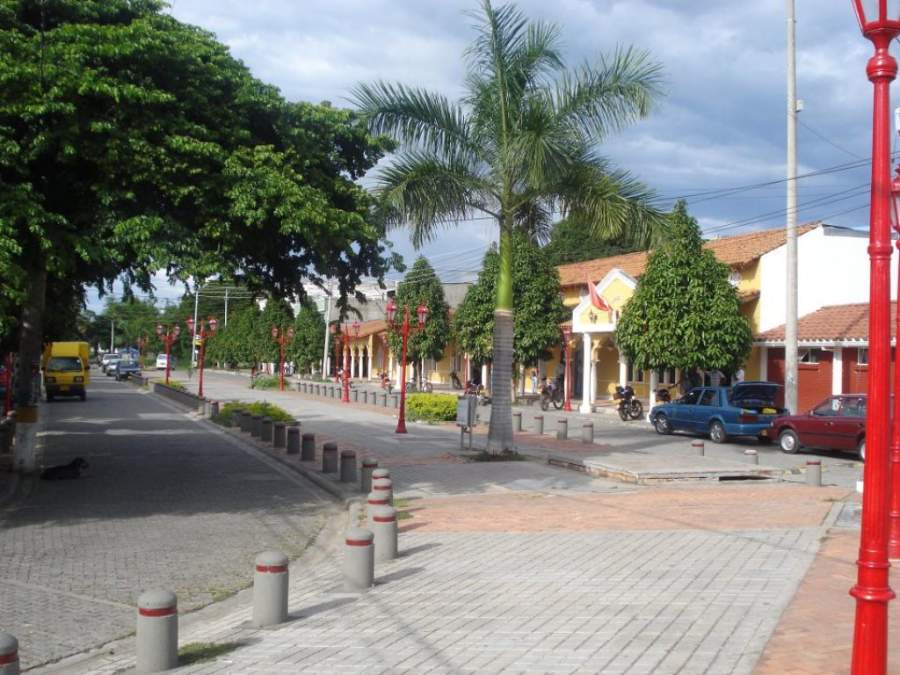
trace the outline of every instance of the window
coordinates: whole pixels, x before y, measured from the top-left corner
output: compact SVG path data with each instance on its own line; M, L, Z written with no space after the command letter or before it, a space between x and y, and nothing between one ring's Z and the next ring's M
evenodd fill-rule
M855 398L847 398L843 400L840 413L842 417L865 417L865 399L863 398L853 397Z
M627 366L626 379L627 382L631 382L642 383L644 380L644 371L639 369L635 369L630 361Z
M819 349L800 349L798 356L798 362L804 364L819 364Z
M831 398L822 403L814 409L813 414L820 417L833 417L837 415L841 406L841 402L840 398Z
M658 381L660 385L673 385L675 382L675 368L658 368L657 371L657 375Z
M697 404L699 398L702 391L701 389L693 389L680 399L680 403L690 405Z
M49 360L46 367L46 371L63 372L80 372L82 369L82 365L81 360L77 357L54 357Z
M868 355L868 348L857 348L857 365L862 366L866 366L869 364Z
M700 398L699 405L708 406L713 406L717 405L717 392L714 390L704 390Z

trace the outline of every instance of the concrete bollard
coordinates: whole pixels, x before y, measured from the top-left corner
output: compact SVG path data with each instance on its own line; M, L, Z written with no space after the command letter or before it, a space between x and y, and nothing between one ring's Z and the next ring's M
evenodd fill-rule
M296 426L289 426L286 430L286 452L288 455L300 453L300 428Z
M140 673L152 673L172 669L178 666L178 631L177 598L175 593L165 590L151 590L141 594L138 600L136 640L136 671Z
M370 528L373 534L374 552L375 561L382 562L396 559L398 550L398 528L396 510L389 506L379 506L372 509Z
M535 429L535 433L539 435L543 435L544 423L544 419L543 415L537 415L534 417Z
M322 457L322 473L338 473L338 465L337 444L333 442L327 442L323 444Z
M370 458L366 458L362 461L360 477L361 481L360 485L362 493L367 494L371 492L372 474L377 468L378 464L377 460Z
M373 585L374 577L374 558L373 533L369 530L361 528L351 528L346 531L345 540L345 552L343 564L343 572L345 587L349 590L367 590Z
M220 413L220 405L218 401L210 401L210 417L217 417Z
M357 478L356 461L356 452L352 450L345 450L340 453L340 482L352 483L356 482Z
M373 478L372 485L372 491L378 494L383 494L388 499L388 503L392 505L393 503L393 484L391 478Z
M387 398L388 400L387 394L383 393L380 396L380 403L381 407L387 407L388 403Z
M705 444L703 440L694 440L690 443L692 448L696 453L697 455L701 456L705 456Z
M198 400L196 412L201 416L207 416L207 403L206 399L201 398Z
M302 435L301 454L300 460L304 461L315 461L315 436L311 433L305 433Z
M317 384L315 384L314 387L314 395L318 396L320 393L320 389L321 385Z
M287 425L283 422L276 422L273 426L273 448L284 448L286 445L286 431Z
M260 437L263 442L272 442L273 436L273 420L268 417L263 417L261 421L261 432Z
M755 449L748 449L744 451L744 455L751 464L759 464L758 454Z
M372 473L372 480L380 479L385 478L390 478L390 471L386 468L375 468Z
M19 675L20 669L18 654L18 641L14 636L8 633L0 632L0 675Z
M256 556L253 586L253 599L252 622L255 627L262 627L280 624L286 621L288 612L288 592L289 580L288 557L279 551L266 551Z
M351 393L352 393L352 401L354 402L358 402L359 400L359 390L357 389L353 389Z
M252 415L251 422L251 427L250 431L252 437L257 438L261 437L262 423L262 415Z
M246 410L242 410L239 415L239 427L242 432L250 432L251 417L251 413Z
M340 387L333 387L332 390L332 398L342 398L342 388Z
M587 422L582 425L582 433L581 437L582 443L589 444L593 444L594 434L594 426L592 422Z
M556 436L558 440L567 440L568 436L568 420L564 418L559 418L561 419L557 419L557 429Z
M392 406L395 410L399 408L399 395L393 393L392 398Z
M513 428L514 432L522 432L522 412L513 412L512 415L513 424Z
M380 492L373 491L368 494L366 503L367 515L367 519L370 527L371 527L374 510L379 507L391 506L387 496Z
M807 460L806 465L806 484L813 487L822 487L821 472L821 460Z

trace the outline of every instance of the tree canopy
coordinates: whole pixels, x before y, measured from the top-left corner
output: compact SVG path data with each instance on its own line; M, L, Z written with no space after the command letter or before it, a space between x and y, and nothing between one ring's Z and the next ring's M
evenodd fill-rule
M306 301L301 304L294 323L295 337L288 350L288 358L296 363L299 372L311 372L316 367L320 365L323 356L325 323L323 315L312 302Z
M513 353L513 232L520 232L537 241L545 241L554 215L560 212L603 236L617 237L627 233L636 241L648 240L663 218L649 201L649 192L627 172L614 168L597 150L606 136L647 115L660 91L660 69L645 53L627 47L567 71L562 54L558 27L538 21L531 22L513 5L494 6L490 0L481 0L481 12L473 13L475 36L465 55L467 68L464 97L458 103L419 87L381 82L359 84L352 94L372 133L389 134L401 143L401 150L378 174L377 192L389 223L410 226L414 245L434 237L439 230L477 214L493 218L499 227L499 274L496 290L493 347L493 399L487 447L493 452L513 449L510 388Z
M679 201L670 217L670 239L652 252L632 298L625 306L617 328L616 341L635 366L642 369L668 367L684 369L715 369L731 373L741 366L750 352L752 336L748 322L741 312L736 288L730 284L728 266L717 261L712 251L705 250L697 221L689 216L684 203Z
M394 258L384 246L382 222L373 215L371 198L355 180L378 161L389 144L370 135L354 113L320 105L285 102L276 89L257 80L210 33L174 20L157 0L0 0L0 267L4 282L0 290L0 331L19 326L23 369L39 358L48 290L58 285L79 290L86 283L108 288L116 278L149 289L153 272L162 269L173 277L199 282L214 275L240 276L249 287L267 290L277 297L304 296L303 284L334 276L342 304L363 276L382 278ZM30 377L20 377L20 404L30 396Z
M542 253L553 266L590 260L637 251L643 248L637 243L630 241L627 236L611 239L600 235L576 221L571 219L563 219L554 225L547 243L542 249Z
M513 260L514 336L513 347L514 359L518 364L529 365L545 357L548 349L560 343L561 337L559 325L566 317L566 311L559 293L559 277L555 268L537 246L521 234L513 238ZM465 351L477 362L487 361L492 355L493 312L500 267L498 251L491 249L485 255L477 281L469 290L454 315L454 330L459 348Z

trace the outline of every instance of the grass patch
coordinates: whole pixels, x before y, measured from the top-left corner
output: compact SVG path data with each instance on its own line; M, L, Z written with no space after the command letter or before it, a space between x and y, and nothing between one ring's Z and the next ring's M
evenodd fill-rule
M236 642L220 643L208 643L198 642L196 643L189 643L181 647L178 652L178 666L185 666L210 661L234 650L242 645Z
M406 509L410 506L410 499L406 498L401 499L394 499L394 503L393 505L396 511L396 516L398 521L410 519L413 517Z
M184 384L178 380L170 379L167 386L177 391L183 392L187 390Z
M231 420L234 413L238 410L248 410L252 414L270 418L275 422L294 422L294 416L278 406L264 401L250 403L238 401L233 401L220 406L219 414L213 417L212 421L223 426L231 426Z
M485 451L474 453L467 453L462 455L467 461L480 462L498 462L521 461L527 461L526 457L516 452L489 453Z
M251 389L268 390L278 389L280 386L280 377L273 375L267 375L263 376L258 376L251 381Z

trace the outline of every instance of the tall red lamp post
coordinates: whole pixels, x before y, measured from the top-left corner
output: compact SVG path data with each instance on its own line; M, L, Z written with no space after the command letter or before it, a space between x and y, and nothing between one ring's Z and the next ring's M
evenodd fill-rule
M888 549L888 556L892 559L900 559L900 396L896 391L893 397L893 420L892 424L889 465L890 496ZM900 164L898 164L891 188L893 211L893 226L900 234ZM895 347L894 364L894 382L900 384L900 347ZM900 312L897 312L895 332L895 336L900 337ZM900 274L898 274L898 301L900 301ZM896 246L900 249L900 238Z
M216 333L218 322L214 317L211 317L207 320L200 320L195 330L195 323L190 317L186 321L188 328L195 337L195 341L199 341L199 371L198 396L203 398L203 383L205 359L205 347L207 339Z
M571 361L570 342L572 334L572 330L570 326L563 326L562 331L565 360L564 403L563 410L567 412L572 412L571 401L572 382Z
M874 86L869 256L870 260L869 369L863 503L857 582L850 592L857 601L851 666L853 675L880 675L887 672L887 611L889 601L895 597L889 585L888 539L890 495L889 455L890 411L890 258L891 254L890 143L890 84L897 75L897 62L889 52L890 44L900 32L900 0L891 0L892 10L888 11L888 0L852 0L863 35L873 43L876 52L867 64L867 76Z
M171 327L165 326L158 324L156 330L158 336L165 346L166 363L165 378L165 384L169 384L171 364L171 345L179 338L181 328L177 324Z
M281 392L285 390L284 378L285 376L285 346L294 339L294 331L293 327L283 328L279 329L278 327L273 325L271 329L272 338L279 346L279 386Z
M399 330L401 337L401 375L399 413L395 434L407 433L405 422L406 376L408 339L411 331L419 331L424 328L429 310L423 303L416 308L417 323L414 327L410 327L410 311L408 305L404 309L404 317L401 325L396 322L396 305L392 298L386 307L387 323L395 330Z

